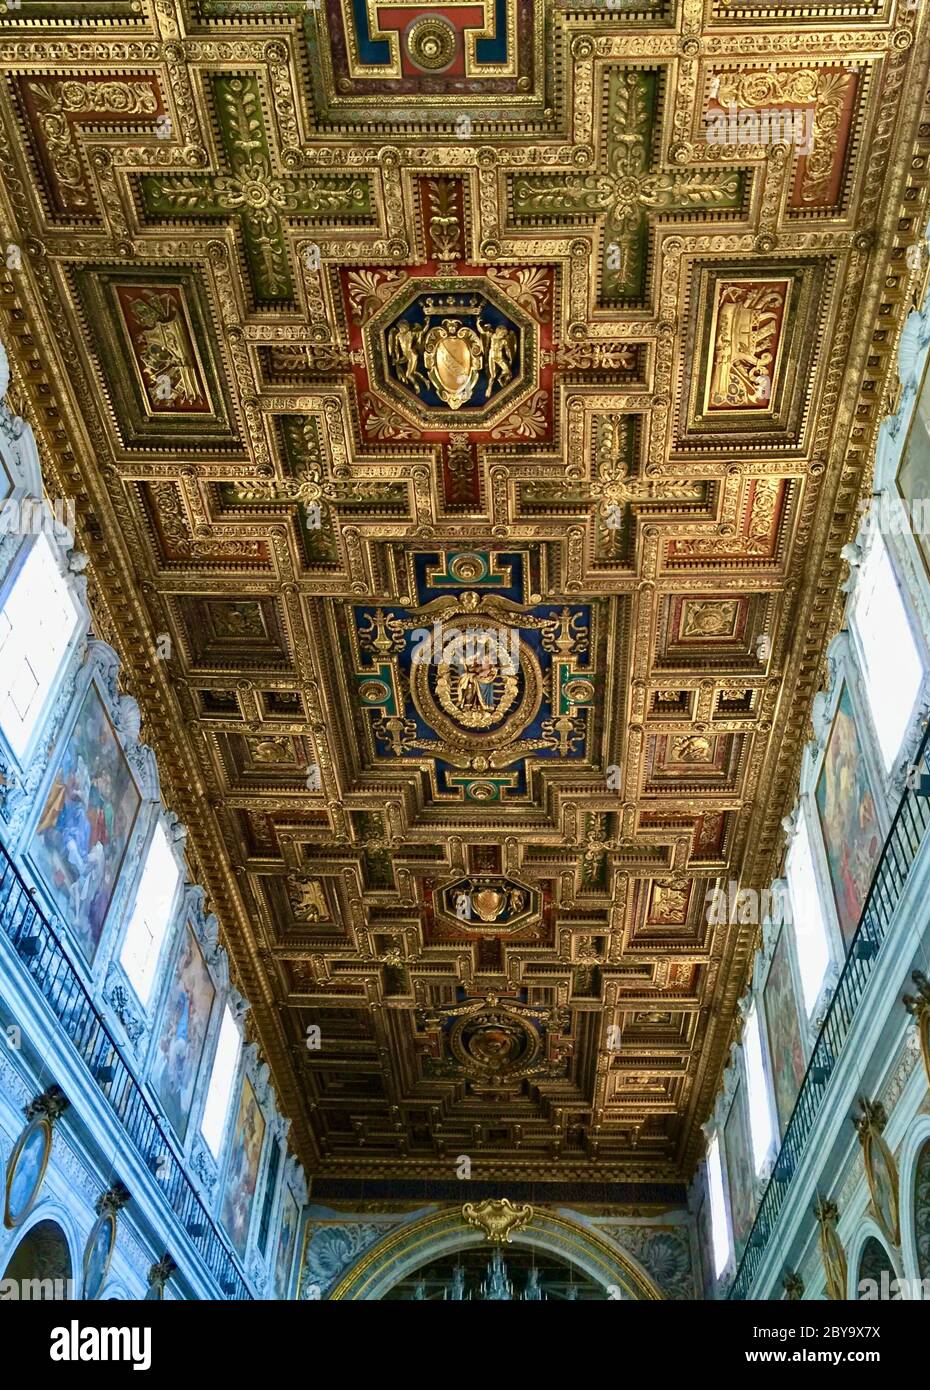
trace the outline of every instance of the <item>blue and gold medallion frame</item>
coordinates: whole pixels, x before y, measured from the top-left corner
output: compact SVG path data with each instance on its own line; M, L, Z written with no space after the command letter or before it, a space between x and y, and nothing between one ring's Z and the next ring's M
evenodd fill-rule
M355 605L346 624L358 731L369 771L416 766L425 777L433 805L466 809L469 803L525 804L543 801L542 781L556 771L593 771L599 724L595 691L602 651L598 604L542 600L533 590L531 556L526 552L415 552L411 562L411 606Z
M116 1243L118 1213L130 1199L130 1194L121 1182L115 1182L96 1202L98 1217L91 1230L86 1243L82 1266L82 1299L92 1301L100 1297L105 1286Z
M6 1171L4 1209L4 1224L9 1230L21 1226L34 1207L42 1187L51 1154L54 1125L71 1104L60 1087L53 1083L41 1094L33 1098L24 1109L26 1124L11 1152Z
M52 1122L47 1115L38 1115L27 1123L16 1142L7 1165L5 1182L4 1225L9 1229L15 1229L25 1221L38 1199L44 1180L52 1148L53 1129Z
M82 1271L82 1296L84 1300L96 1300L100 1295L105 1283L116 1241L116 1214L110 1209L99 1216L91 1231L85 1248Z

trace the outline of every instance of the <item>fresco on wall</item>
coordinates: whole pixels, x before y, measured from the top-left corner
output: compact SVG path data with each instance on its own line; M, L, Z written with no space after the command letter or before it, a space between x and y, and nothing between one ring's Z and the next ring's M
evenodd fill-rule
M275 1266L275 1292L278 1299L288 1298L289 1286L289 1279L292 1263L298 1223L298 1206L289 1188L285 1185L282 1209L282 1219Z
M221 1213L221 1220L240 1256L244 1256L248 1238L250 1217L256 1190L259 1166L265 1129L265 1122L249 1079L244 1076L235 1128L233 1133Z
M741 1256L753 1224L755 1176L749 1146L749 1134L743 1087L740 1083L733 1100L724 1129L724 1144L729 1188L733 1236L737 1257Z
M816 790L816 799L840 926L847 947L855 933L881 848L880 830L848 687L844 685L837 707Z
M91 683L66 744L33 835L29 853L34 866L49 887L57 905L88 961L94 960L141 798L96 686Z
M152 1084L170 1122L181 1139L185 1137L215 995L215 989L194 936L189 927L185 932L181 948L168 990L151 1071Z
M764 991L764 1007L772 1063L774 1091L781 1135L784 1135L805 1074L806 1066L801 1037L799 1017L793 983L787 931L782 930L774 953Z

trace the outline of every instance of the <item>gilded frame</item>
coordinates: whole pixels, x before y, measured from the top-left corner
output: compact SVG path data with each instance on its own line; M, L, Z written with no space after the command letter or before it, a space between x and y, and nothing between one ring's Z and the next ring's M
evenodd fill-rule
M52 1147L53 1133L52 1123L46 1115L40 1115L28 1122L18 1137L7 1165L4 1200L4 1226L8 1229L15 1229L22 1225L33 1209L43 1185ZM17 1213L12 1212L10 1205L13 1185L21 1157L32 1135L41 1129L45 1136L38 1176L22 1209Z
M82 1300L97 1301L105 1286L116 1242L116 1212L106 1211L99 1216L88 1235L82 1262ZM88 1280L91 1268L91 1264L99 1236L105 1228L109 1228L109 1236L104 1264L94 1291L88 1291Z

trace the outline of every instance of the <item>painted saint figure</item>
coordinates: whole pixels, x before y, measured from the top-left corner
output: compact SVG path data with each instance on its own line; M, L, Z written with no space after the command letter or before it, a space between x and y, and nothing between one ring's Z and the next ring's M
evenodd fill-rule
M495 707L494 683L499 674L499 667L492 656L487 637L479 638L475 655L466 660L458 684L456 702L459 708L464 711L471 710L493 711Z
M85 955L91 960L97 949L121 863L141 799L94 685L90 687L71 733L31 839L30 855L49 887Z

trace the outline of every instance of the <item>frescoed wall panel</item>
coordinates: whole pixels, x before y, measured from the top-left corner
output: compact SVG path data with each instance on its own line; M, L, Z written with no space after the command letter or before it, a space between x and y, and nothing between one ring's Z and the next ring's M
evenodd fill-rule
M744 1085L739 1083L724 1128L724 1145L734 1244L738 1255L741 1255L752 1227L754 1212L753 1197L755 1182L749 1143L749 1134Z
M855 933L881 849L882 839L876 808L848 685L844 685L837 705L815 794L840 927L847 947Z
M774 953L764 992L764 1007L772 1066L772 1078L781 1135L785 1133L806 1069L805 1055L801 1037L800 1022L792 975L788 931L783 929Z
M276 1298L283 1299L288 1297L290 1278L293 1261L299 1217L299 1208L289 1188L285 1186L281 1212L281 1224L275 1262L274 1289Z
M29 856L46 884L87 960L95 958L123 859L142 800L97 688L91 683L69 735L33 835Z
M246 1075L243 1079L238 1110L232 1137L220 1213L220 1219L239 1255L244 1255L248 1240L250 1221L256 1191L260 1161L266 1125L252 1084Z
M892 513L891 520L899 525L902 530L911 529L915 535L924 563L930 567L930 375L925 375L913 415L898 474L897 483L906 511Z
M161 1024L150 1070L151 1082L173 1127L181 1139L185 1138L216 992L199 947L191 930L187 926L163 1008Z

